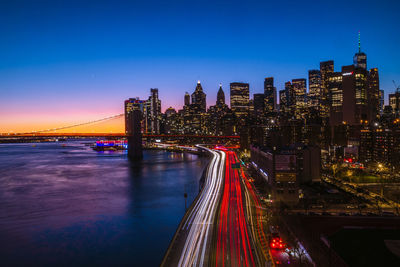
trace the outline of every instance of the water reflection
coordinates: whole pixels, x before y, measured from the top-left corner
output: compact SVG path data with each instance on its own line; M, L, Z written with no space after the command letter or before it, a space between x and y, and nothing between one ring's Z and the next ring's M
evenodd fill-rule
M131 163L122 152L96 153L80 142L68 142L63 144L58 143L22 144L0 144L0 256L3 263L49 265L83 265L94 264L101 265L132 264L136 266L158 266L172 236L184 213L184 193L188 192L188 203L192 202L198 191L198 180L206 163L206 159L199 159L194 155L156 151L146 151L142 162Z

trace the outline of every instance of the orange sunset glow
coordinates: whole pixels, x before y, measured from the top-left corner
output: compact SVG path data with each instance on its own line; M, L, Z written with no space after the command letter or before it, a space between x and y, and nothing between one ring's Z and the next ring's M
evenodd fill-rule
M110 115L106 115L102 117L94 116L82 116L69 118L63 115L61 121L59 116L42 116L38 117L30 115L22 116L19 118L15 119L15 117L11 118L3 117L0 124L0 133L5 134L28 133L40 131L44 131L54 133L124 133L124 116L94 123L72 127L70 128L53 131L46 131L49 129L61 128L94 121L115 115L114 113Z

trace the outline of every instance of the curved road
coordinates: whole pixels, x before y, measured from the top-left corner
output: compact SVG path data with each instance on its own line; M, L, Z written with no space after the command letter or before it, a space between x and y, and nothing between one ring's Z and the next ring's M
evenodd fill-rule
M205 184L200 194L185 216L180 225L172 243L165 256L163 261L162 266L200 266L209 265L210 261L208 255L210 255L209 251L214 223L221 195L221 191L224 175L225 154L220 151L215 151L204 147L200 147L212 154L212 158L206 172Z
M206 173L206 178L204 187L198 197L192 205L181 222L161 265L162 266L266 266L268 255L267 239L264 233L265 228L263 218L264 212L251 184L238 160L236 153L223 148L215 150L200 147L213 155Z

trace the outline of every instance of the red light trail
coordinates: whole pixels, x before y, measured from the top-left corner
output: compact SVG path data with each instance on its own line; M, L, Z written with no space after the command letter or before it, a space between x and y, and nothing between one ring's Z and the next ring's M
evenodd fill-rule
M242 194L241 181L238 169L233 169L231 165L237 162L236 154L231 151L226 151L226 164L224 190L222 198L221 206L218 223L218 232L216 258L216 266L255 266L255 263L252 248L250 242L244 207L244 200Z

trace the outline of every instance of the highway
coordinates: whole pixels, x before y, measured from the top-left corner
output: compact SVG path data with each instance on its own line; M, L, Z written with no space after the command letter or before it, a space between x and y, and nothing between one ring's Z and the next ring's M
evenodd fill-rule
M204 148L213 155L206 173L205 184L200 194L185 216L181 223L172 243L166 254L163 261L162 266L202 266L211 265L209 248L211 247L212 233L218 206L220 202L225 162L225 153Z
M251 185L240 164L235 152L229 151L225 151L226 155L226 163L224 189L217 225L217 244L215 254L216 262L216 266L264 266L268 252L266 246L266 238L263 232L261 207Z
M268 240L264 230L266 229L264 217L265 211L262 207L250 181L239 162L236 153L223 148L211 150L203 147L212 155L206 174L205 186L184 217L165 256L161 266L268 266L269 253Z

